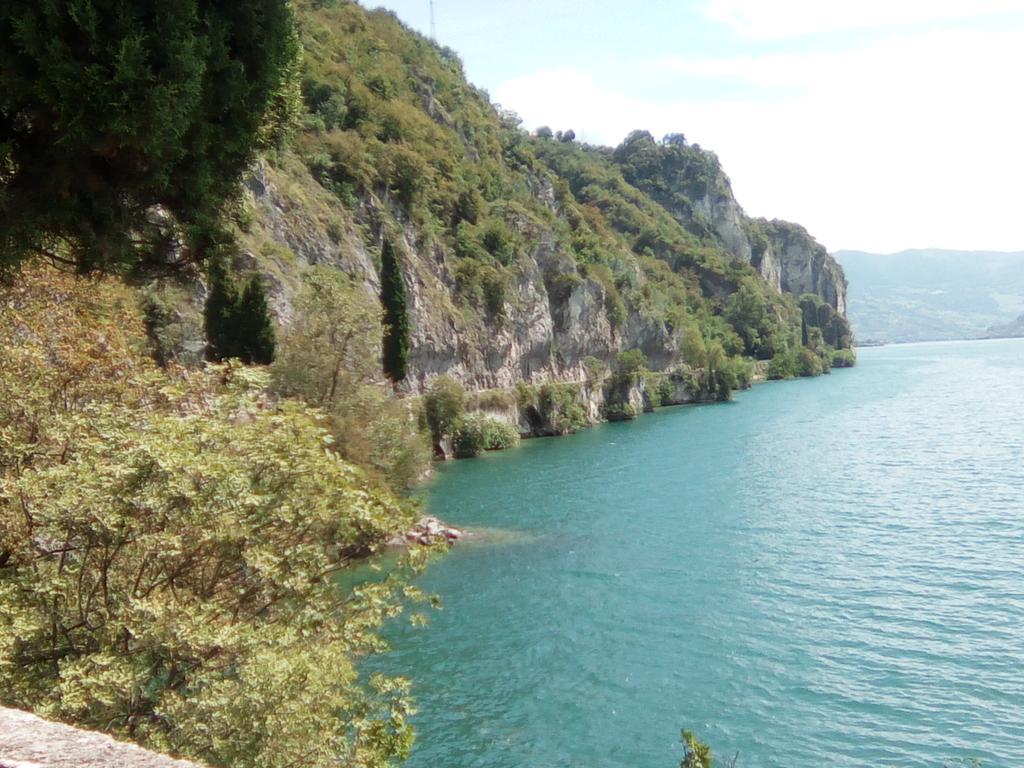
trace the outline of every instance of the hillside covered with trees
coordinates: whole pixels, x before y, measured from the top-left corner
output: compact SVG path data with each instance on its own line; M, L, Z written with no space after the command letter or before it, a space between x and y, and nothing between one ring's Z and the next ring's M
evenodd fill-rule
M220 7L192 0L5 4L0 17L0 701L219 766L388 765L410 749L408 680L361 675L360 659L385 649L377 630L419 594L408 582L426 555L415 551L388 579L344 588L338 577L414 524L419 512L401 493L423 478L434 454L469 456L665 405L723 400L754 379L817 375L853 361L842 270L800 226L745 216L716 157L677 134L659 140L639 130L614 149L579 144L571 130L530 132L465 79L458 56L406 28L393 15L341 0L268 0Z

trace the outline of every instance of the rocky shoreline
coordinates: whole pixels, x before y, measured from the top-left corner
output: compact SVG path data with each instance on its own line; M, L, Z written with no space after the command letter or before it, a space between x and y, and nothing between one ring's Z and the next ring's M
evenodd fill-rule
M400 548L413 545L429 546L443 542L452 543L469 537L469 532L449 525L434 516L423 516L412 529L394 537L388 542L388 546L394 548Z

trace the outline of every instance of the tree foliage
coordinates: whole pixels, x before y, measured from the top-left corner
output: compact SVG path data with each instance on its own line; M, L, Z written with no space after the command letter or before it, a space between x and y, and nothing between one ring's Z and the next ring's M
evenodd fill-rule
M78 0L71 2L8 0L0 5L0 267L14 265L39 252L84 271L121 269L164 258L173 244L166 215L173 216L192 245L203 243L215 229L226 202L234 196L239 177L260 147L268 144L290 119L293 75L299 50L288 0L253 0L242 3L212 3L199 0Z
M679 768L713 768L714 764L710 747L698 739L691 731L683 730L681 734L681 739L684 749L684 756Z
M390 241L385 239L382 247L381 288L381 302L384 310L383 365L384 372L393 382L398 383L405 379L408 367L409 335L410 331L406 292L402 269Z
M423 409L426 422L436 444L446 437L451 436L463 418L466 398L465 391L461 384L450 376L444 375L435 379L423 399Z
M383 311L380 302L359 283L332 267L313 267L304 276L304 286L294 304L294 317L284 330L272 370L275 389L286 395L296 397L326 410L337 450L347 459L368 468L398 490L410 486L426 472L431 456L429 443L418 430L407 400L386 396L381 385L380 368Z
M410 592L400 570L386 581L346 591L335 585L335 574L356 556L375 549L415 519L415 511L367 485L361 472L333 454L318 412L292 401L273 405L265 394L266 373L226 365L193 372L161 371L144 356L141 323L129 291L108 282L82 282L62 274L26 270L24 281L0 295L0 483L0 687L5 702L217 765L258 768L352 765L382 767L407 754L411 742L405 681L358 675L359 658L383 648L376 630Z
M456 427L452 439L455 458L473 458L485 451L494 450L504 450L517 446L520 441L520 435L515 427L482 414L473 414L462 419Z
M204 326L208 342L207 355L210 360L219 361L238 359L247 364L269 364L273 361L276 347L274 327L261 277L252 274L241 289L221 258L210 259L207 266L208 292L204 313Z

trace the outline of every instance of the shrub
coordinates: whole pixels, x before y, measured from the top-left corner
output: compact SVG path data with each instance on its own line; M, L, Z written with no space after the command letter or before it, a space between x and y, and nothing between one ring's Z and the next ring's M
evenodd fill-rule
M675 389L667 376L661 376L657 382L655 389L656 399L659 404L663 406L671 404L673 397L675 393Z
M484 427L484 417L478 416L470 416L460 421L456 426L452 435L452 441L454 456L460 459L473 458L479 455L486 449Z
M831 364L833 368L844 368L853 367L856 363L856 352L852 349L839 349L833 351L832 356Z
M541 386L538 395L538 406L541 414L556 434L565 434L573 432L588 424L586 413L579 400L579 391L575 385L563 383L548 383Z
M684 756L679 768L713 768L713 759L711 750L709 746L701 741L690 731L683 730L681 734L681 739L684 749Z
M379 301L359 283L334 267L313 267L304 274L304 285L294 303L294 317L282 333L278 356L271 370L276 392L298 398L323 409L328 417L327 425L334 437L334 448L345 458L366 468L376 478L396 489L406 489L422 476L431 461L430 441L419 431L408 400L387 396L379 382L383 310Z
M752 384L754 376L754 362L748 358L740 357L733 357L729 359L729 365L733 389L749 389Z
M646 356L640 349L632 349L618 353L616 361L616 375L621 378L632 377L646 370L648 363Z
M482 244L486 251L500 263L507 266L515 261L517 244L515 238L504 222L498 219L491 219L484 226L481 238Z
M608 373L608 366L604 361L592 356L588 356L584 358L583 362L587 383L591 387L599 385L603 382Z
M813 377L822 375L823 369L821 358L812 350L806 347L801 347L798 354L798 365L799 375L803 377Z
M434 380L423 400L424 417L436 444L454 433L455 429L462 419L465 408L465 391L461 384L450 376L443 375Z
M513 390L498 389L496 390L487 390L479 392L469 397L467 401L467 407L476 410L502 410L511 408L517 403L517 393Z
M474 414L463 419L456 427L453 436L453 447L456 458L472 458L480 455L483 451L502 450L518 446L520 439L518 431L507 423L498 421L481 414Z
M635 407L628 403L618 402L614 402L605 405L604 410L604 415L607 420L611 422L636 419L638 415Z
M521 438L518 430L516 427L505 422L489 419L486 426L485 433L485 446L486 450L503 450L515 447L519 445Z
M416 520L415 509L368 485L362 472L332 453L318 412L293 400L271 406L265 391L267 372L233 364L179 374L160 370L142 354L143 331L130 292L110 281L80 281L65 275L24 273L17 286L0 291L0 515L0 688L5 702L214 765L248 768L290 764L321 768L343 764L385 766L406 756L412 742L405 681L359 674L358 659L380 647L379 629L386 618L399 612L407 583L403 567L382 583L365 585L356 592L340 592L335 575L361 553L372 551Z
M473 258L463 258L456 262L453 268L457 293L462 300L474 307L483 309L491 318L496 319L503 317L509 282L508 274L501 269Z
M604 308L610 324L613 329L621 328L627 320L627 311L625 303L621 296L610 269L605 264L595 264L587 266L586 275L596 281L602 286L604 293Z
M799 375L799 362L796 354L788 350L776 352L769 364L767 372L767 376L769 380L779 380L793 378Z

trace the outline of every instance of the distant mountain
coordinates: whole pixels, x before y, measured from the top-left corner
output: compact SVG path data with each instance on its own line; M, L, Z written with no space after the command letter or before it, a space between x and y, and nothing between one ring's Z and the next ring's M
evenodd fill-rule
M988 329L987 336L990 338L1019 338L1024 337L1024 313L1010 323L994 326Z
M990 335L990 331L1010 324L1024 312L1024 252L957 251L930 249L883 255L854 251L840 251L834 255L844 269L849 282L848 313L858 341L893 342L982 338Z

